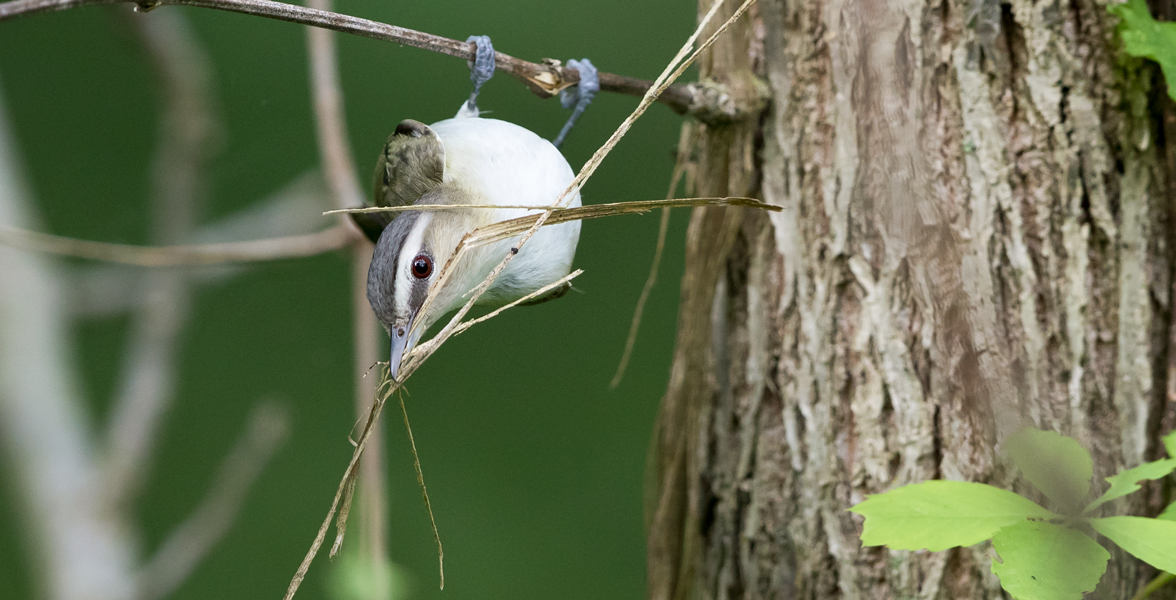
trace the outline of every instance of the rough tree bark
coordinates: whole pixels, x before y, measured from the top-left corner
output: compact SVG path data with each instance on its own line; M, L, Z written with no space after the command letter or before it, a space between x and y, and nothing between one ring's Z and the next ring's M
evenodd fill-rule
M735 100L751 107L770 98L759 119L703 128L696 152L698 195L754 195L785 208L772 216L730 208L696 208L690 224L676 351L651 451L648 522L649 597L659 600L698 598L1001 598L986 545L937 553L860 548L860 519L845 510L869 494L936 477L990 483L1032 495L1001 453L1000 441L1023 424L1073 435L1095 455L1095 479L1160 456L1157 437L1176 423L1172 373L1174 213L1171 177L1176 149L1164 144L1175 115L1155 69L1122 56L1105 2L1085 0L762 0L701 62L701 77L726 84ZM1153 572L1115 551L1096 597L1128 599ZM1158 485L1115 506L1115 511L1154 516L1172 493Z

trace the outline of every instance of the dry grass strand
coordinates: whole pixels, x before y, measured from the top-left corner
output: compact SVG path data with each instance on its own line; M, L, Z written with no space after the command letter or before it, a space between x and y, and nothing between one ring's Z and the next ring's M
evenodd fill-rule
M623 378L632 354L642 319L645 306L656 283L668 233L670 218L670 207L665 207L662 211L654 254L648 275L636 304L621 358L613 378L610 383L610 389L616 389ZM666 198L673 199L679 184L686 172L695 143L695 136L697 129L694 123L688 122L683 125L673 171ZM688 195L692 190L689 179L686 186Z
M404 421L414 460L414 466L418 483L421 489L426 510L428 514L438 551L439 569L440 589L444 590L444 556L443 549L424 479L419 457L403 397L403 393L399 393L398 397Z

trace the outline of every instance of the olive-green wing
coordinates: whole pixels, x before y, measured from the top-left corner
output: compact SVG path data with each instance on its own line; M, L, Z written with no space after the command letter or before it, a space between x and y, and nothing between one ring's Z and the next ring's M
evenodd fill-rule
M412 204L422 196L440 186L443 180L445 157L443 144L436 134L426 125L416 120L403 120L387 141L377 161L373 184L373 206L403 206ZM372 213L360 214L352 213L352 218L373 242L377 241L383 230L395 217L395 213Z

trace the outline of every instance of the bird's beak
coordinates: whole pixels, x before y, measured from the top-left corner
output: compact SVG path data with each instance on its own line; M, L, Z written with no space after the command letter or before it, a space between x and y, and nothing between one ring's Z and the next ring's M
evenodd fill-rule
M389 367L391 377L396 381L400 364L404 355L411 350L409 331L409 327L401 327L394 329L391 333L391 347Z

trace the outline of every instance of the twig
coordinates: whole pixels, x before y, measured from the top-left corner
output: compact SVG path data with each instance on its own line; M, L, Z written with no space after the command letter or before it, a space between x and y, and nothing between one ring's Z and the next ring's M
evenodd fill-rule
M308 27L307 37L320 161L337 207L362 207L363 200L347 135L343 99L339 81L334 33L326 29ZM382 575L387 562L385 482L382 428L373 429L370 443L373 450L365 456L347 488L336 524L336 539L330 551L331 556L336 555L343 543L357 478L360 482L361 504L360 508L361 556L372 563L372 570L379 578L372 592L373 598L387 598L389 582ZM366 300L366 281L372 248L352 219L340 216L340 224L356 233L352 249L352 283L353 343L355 354L355 405L358 416L366 415L375 401L374 388L363 378L365 366L376 362L378 330L375 318ZM330 0L309 0L310 8L326 12L331 8Z
M783 208L752 198L738 197L708 197L634 201L596 204L572 208L553 206L462 204L436 205L429 204L388 207L347 208L324 211L324 215L355 213L426 211L453 211L469 209L521 209L552 212L551 216L544 225L553 225L571 221L630 214L643 214L657 208L690 207L713 205L725 205L742 206L778 212ZM540 215L536 214L501 222L482 228L483 234L471 239L480 244L495 242L503 235L509 236L511 232L520 233L526 230L530 223L520 229L515 221L533 220ZM503 223L512 224L503 227L501 232L496 226Z
M629 214L643 214L657 208L712 206L740 206L776 212L782 209L778 206L771 205L755 199L739 197L718 197L714 198L693 198L639 201L590 205L567 209L558 209L550 210L551 217L545 221L543 225L553 225L578 220L583 220ZM506 239L526 230L543 215L529 215L492 224L478 229L469 236L466 243L471 247L487 244Z
M169 535L140 573L136 598L140 600L157 600L170 596L228 531L238 515L250 488L289 433L289 417L285 410L273 403L262 403L255 408L249 420L248 426L221 465L214 483L193 513Z
M175 13L126 20L152 60L165 100L162 123L153 166L152 239L157 244L175 244L187 239L195 226L196 214L204 196L203 169L209 155L208 146L217 126L210 107L211 76L203 49L190 33L183 14ZM162 419L173 402L175 384L177 339L189 316L190 286L185 273L177 271L155 271L147 278L144 300L133 322L123 373L105 436L108 458L104 480L113 505L121 505L135 495L146 473Z
M370 439L371 431L377 421L388 397L400 387L401 383L384 378L377 393L377 401L372 404L363 429L355 446L352 457L337 490L328 512L303 560L300 564L289 585L284 600L289 600L293 598L305 577L313 560L321 547L331 523L338 509L346 488L358 467L358 463ZM405 376L411 374L411 369Z
M311 26L306 32L311 75L311 83L315 114L316 130L322 168L336 207L357 207L363 205L363 195L360 189L346 129L342 95L340 88L334 39L331 31ZM329 0L311 0L309 9L328 14Z
M648 275L635 307L623 352L613 379L610 383L610 388L615 389L622 379L632 354L642 318L645 305L656 282L669 228L670 216L670 207L662 210L655 250ZM688 122L683 124L675 164L666 198L673 199L679 183L685 173L694 142L695 125Z
M444 590L444 556L443 549L424 479L417 449L409 421L402 391L398 395L399 403L402 410L403 417L414 460L414 466L418 483L421 489L424 503L430 520L438 551L440 589Z
M145 267L171 267L212 265L232 263L271 261L314 256L343 248L353 242L354 234L345 227L337 226L311 234L288 236L251 241L167 246L140 246L89 241L31 231L0 224L0 244L30 251Z
M321 226L318 215L326 195L320 173L314 171L295 178L272 195L257 201L216 221L202 225L190 238L195 243L209 243L256 237L284 236L311 231ZM67 296L71 318L100 318L123 314L137 309L146 302L145 291L152 271L124 265L76 265L69 279L70 288ZM221 282L246 272L240 264L215 268L203 268L189 274L189 280L196 284Z
M386 566L388 559L386 477L383 431L379 430L373 436L371 450L361 464L361 515L364 520L360 533L360 545L377 568L373 571L379 579L373 593L388 599L391 581L386 580ZM378 361L379 325L366 299L367 272L373 247L365 241L355 247L352 268L352 299L354 326L356 412L361 415L367 413L376 400L375 388L365 376L366 370Z
M474 60L475 45L422 32L346 15L267 0L13 0L0 4L0 21L28 14L60 11L87 5L129 2L147 10L166 5L192 6L260 16L406 45L466 60ZM542 98L548 98L579 81L579 70L552 64L533 63L499 52L495 52L496 69L505 72L521 82L533 93ZM697 106L710 100L704 90L682 85L665 89L660 94L660 101L679 114L695 113L708 114L716 109ZM641 79L599 72L601 90L633 96L645 96L653 84Z
M324 216L340 214L365 214L391 212L389 213L416 211L431 211L435 212L454 211L469 209L513 209L536 210L558 209L558 206L513 205L468 204L415 204L402 206L359 207L328 210L323 212Z

